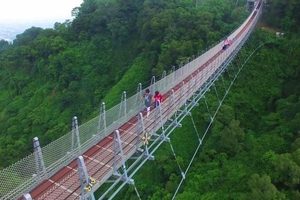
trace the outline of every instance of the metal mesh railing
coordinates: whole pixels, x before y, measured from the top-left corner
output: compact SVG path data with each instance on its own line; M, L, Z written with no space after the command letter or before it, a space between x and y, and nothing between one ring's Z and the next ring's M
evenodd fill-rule
M141 111L143 104L140 93L137 93L119 104L106 111L106 127L99 126L99 120L102 116L98 116L79 126L79 130L80 146L74 148L72 132L70 132L42 148L43 157L46 170L46 176L49 177L56 173L60 169L79 156L79 154L88 150L91 146L105 137ZM36 169L36 163L34 154L31 154L14 164L0 171L0 199L14 199L20 197L24 192L28 192L41 182L43 177L41 177ZM220 51L222 47L223 42L220 42L203 54L175 71L167 75L163 78L155 83L155 87L150 86L149 88L153 90L157 90L163 93L168 91L187 77ZM253 28L257 22L258 16L248 24L254 11L252 13L244 23L229 36L229 38L236 38L236 40L226 53L218 58L218 62L220 63L224 62L229 55L234 51L237 46L247 35ZM207 80L213 73L217 66L215 61L209 64L211 66L204 69L201 73L201 82Z

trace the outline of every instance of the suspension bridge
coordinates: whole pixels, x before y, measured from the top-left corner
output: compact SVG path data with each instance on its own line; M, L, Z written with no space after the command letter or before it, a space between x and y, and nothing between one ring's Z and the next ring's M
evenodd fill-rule
M17 199L34 200L48 199L52 200L71 199L94 200L94 192L105 185L105 189L100 195L100 199L111 199L127 184L133 185L140 200L140 195L135 185L133 177L146 161L155 159L153 154L164 142L169 142L175 156L174 149L171 144L169 136L177 127L181 126L180 122L187 116L191 116L191 111L203 98L207 107L207 102L204 96L209 89L214 88L219 102L216 112L210 115L210 122L205 132L200 136L196 129L199 143L187 169L183 170L178 163L181 173L181 180L174 194L173 200L183 182L195 156L229 90L241 69L237 71L223 98L220 98L213 83L221 77L224 83L222 75L240 50L253 30L262 12L262 0L255 2L249 17L235 30L227 37L232 42L227 48L223 48L223 40L198 57L168 75L164 73L162 78L157 81L154 76L149 87L143 88L139 83L136 95L127 98L125 91L122 95L121 103L106 111L105 103L102 103L99 116L79 126L77 118L73 118L72 131L42 148L37 137L33 139L34 152L16 163L0 171L0 199L5 200ZM144 107L143 92L148 88L152 92L158 90L163 94L162 102L157 108L152 107L148 117Z

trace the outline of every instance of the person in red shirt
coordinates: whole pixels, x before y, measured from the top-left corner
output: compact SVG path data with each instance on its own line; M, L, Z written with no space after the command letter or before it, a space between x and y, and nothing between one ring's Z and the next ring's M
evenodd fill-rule
M158 92L160 91L156 91L154 97L155 107L159 106L162 101L162 95Z

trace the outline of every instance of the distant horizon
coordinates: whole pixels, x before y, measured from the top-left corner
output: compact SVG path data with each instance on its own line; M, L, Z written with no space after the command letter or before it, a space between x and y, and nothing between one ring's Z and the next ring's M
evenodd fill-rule
M23 24L36 24L53 23L53 24L57 22L62 23L66 21L67 20L72 20L73 18L69 17L71 18L66 18L65 20L65 18L49 19L32 19L25 21L14 20L8 21L0 21L0 26L1 24L5 25L20 24L22 25Z
M61 23L65 22L67 19L59 21L58 20L40 21L36 20L25 22L8 22L6 23L0 22L0 40L5 40L9 42L11 42L15 39L18 34L21 34L26 30L32 27L39 27L44 29L47 28L53 28L56 22Z
M83 0L29 0L25 1L13 0L0 0L1 5L0 10L0 40L2 39L11 42L15 39L16 35L23 33L27 29L32 27L49 28L53 28L56 22L62 23L68 20L72 20L73 18L71 14L73 8L80 6Z
M72 18L71 13L73 8L80 6L83 0L29 0L25 1L13 0L0 0L1 5L0 10L0 23L30 22L35 21L43 21L62 20Z

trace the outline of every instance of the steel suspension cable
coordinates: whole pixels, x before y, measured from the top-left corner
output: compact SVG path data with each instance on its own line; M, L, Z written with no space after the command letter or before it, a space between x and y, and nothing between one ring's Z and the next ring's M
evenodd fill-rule
M183 172L182 168L179 163L175 152L173 146L171 142L171 141L170 139L169 143L171 150L175 158L177 164L182 176L183 176Z
M208 112L211 119L212 121L212 116L207 102L206 99L205 95L203 96L206 107Z
M195 157L199 151L200 147L202 143L202 140L201 139L193 118L192 113L190 114L192 123L196 133L199 140L198 146L197 147L189 163L189 164L186 169L184 173L184 176L182 176L181 180L177 187L175 192L172 198L172 200L174 200L182 184L185 179L185 176L188 172L195 158Z
M225 82L223 76L221 76L222 81L224 90L225 94L227 91L225 84Z
M190 113L191 120L196 133L199 140L200 142L201 140L200 135L195 124L192 113Z
M133 184L134 189L139 200L141 200L140 194L139 193L137 189L135 184Z

